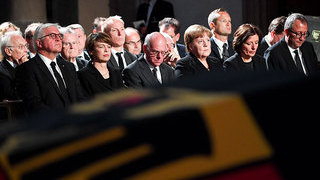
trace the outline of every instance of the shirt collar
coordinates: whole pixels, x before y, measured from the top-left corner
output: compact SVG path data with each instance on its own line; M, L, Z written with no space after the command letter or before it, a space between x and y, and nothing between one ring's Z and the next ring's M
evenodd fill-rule
M44 56L39 53L38 53L40 57L46 65L48 67L50 67L50 63L53 62L55 62L57 65L57 63L56 57L52 60Z
M223 42L220 40L216 38L215 38L214 34L212 37L214 41L221 50L223 49L223 46L225 42L227 45L227 49L229 45L228 46L228 41L224 42Z

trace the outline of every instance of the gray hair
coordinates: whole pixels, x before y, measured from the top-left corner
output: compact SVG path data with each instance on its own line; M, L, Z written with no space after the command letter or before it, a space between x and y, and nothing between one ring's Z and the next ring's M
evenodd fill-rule
M113 20L118 20L122 22L124 26L124 23L125 25L124 21L123 21L121 16L115 15L116 16L111 16L109 17L104 21L101 29L102 29L102 32L106 32L103 30L107 29L109 23L115 21Z
M12 37L15 36L21 36L22 38L22 33L19 31L9 31L11 32L6 32L1 38L0 43L0 47L2 55L6 57L7 56L5 52L5 48L9 46L12 46L11 41Z
M289 15L286 20L284 26L284 30L289 29L291 29L293 25L296 20L300 20L303 23L308 25L308 22L305 16L299 13L293 13Z
M85 33L85 31L83 27L79 24L72 24L68 26L67 27L67 28L71 28L72 30L76 29L80 29L83 33L84 35Z
M28 25L24 32L24 37L27 39L32 38L32 32L36 30L36 28L42 24L43 23L32 23Z
M60 29L59 27L59 32L64 35L65 34L69 33L70 34L76 34L76 32L72 29L68 27L61 27Z
M165 41L166 41L165 37L159 32L153 32L149 34L147 34L147 36L145 38L144 45L145 45L149 48L150 48L150 44L151 38L153 38L160 35L161 36L163 37Z
M36 41L45 35L44 32L44 30L48 28L53 26L57 28L58 29L59 29L59 25L58 24L50 23L44 23L46 24L42 24L36 28L33 38L33 45L36 52L37 50L37 45Z

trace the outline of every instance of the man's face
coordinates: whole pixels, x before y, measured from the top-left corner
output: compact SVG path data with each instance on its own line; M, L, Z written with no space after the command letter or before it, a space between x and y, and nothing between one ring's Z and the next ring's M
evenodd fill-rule
M38 44L38 48L45 51L52 53L57 53L61 52L62 46L62 37L60 34L59 30L54 26L51 26L43 30L44 33L42 37L40 37L40 43Z
M124 45L125 41L125 31L124 24L119 20L116 19L111 22L107 22L109 23L106 30L105 31L111 38L111 40L113 44L112 46L117 47L122 47Z
M220 15L218 19L217 19L216 23L213 24L214 28L214 32L217 34L225 36L229 36L227 35L231 34L231 29L232 31L231 26L232 26L231 23L231 18L229 14L225 12L221 12L219 13Z
M78 48L80 52L78 53L82 53L82 52L84 49L85 48L86 36L82 31L81 29L72 29L76 32L78 39L78 44L79 44Z
M179 39L180 37L180 33L176 34L175 35L174 28L171 26L167 26L167 27L164 25L160 27L160 32L168 34L172 39L175 45L176 43Z
M159 36L159 35L151 39L150 40L150 47L146 47L148 46L144 44L143 49L146 55L147 60L152 66L156 67L161 65L164 59L167 49L167 44L165 38L160 34L162 36Z
M25 40L22 36L18 35L14 35L16 36L12 36L11 39L10 44L11 42L11 46L7 47L6 52L9 57L9 61L10 60L19 64L21 63L17 63L24 57L25 56L27 56L28 49L27 48L27 44Z
M70 33L65 33L62 42L62 49L61 54L65 59L70 60L72 58L76 58L78 54L78 39L76 34Z
M124 48L128 50L131 53L136 55L140 55L138 54L141 53L141 44L142 44L140 36L137 32L133 31L132 31L128 33L125 40Z
M286 39L288 44L291 48L296 49L300 47L305 41L308 33L308 27L306 23L302 23L300 20L296 20L293 25L291 29L287 29L285 30L286 34Z

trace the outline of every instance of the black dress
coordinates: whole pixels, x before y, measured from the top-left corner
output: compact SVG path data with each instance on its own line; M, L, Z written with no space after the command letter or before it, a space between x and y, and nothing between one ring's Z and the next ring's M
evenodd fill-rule
M86 67L77 72L78 73L78 77L83 88L86 96L91 97L92 97L97 94L114 91L116 90L124 87L122 79L120 70L116 69L113 68L108 65L109 74L109 78L108 79L104 79L102 75L100 73L94 66L91 60Z

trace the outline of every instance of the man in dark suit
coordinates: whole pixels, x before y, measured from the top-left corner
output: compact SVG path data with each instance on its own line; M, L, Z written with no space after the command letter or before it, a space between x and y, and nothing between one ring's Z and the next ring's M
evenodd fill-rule
M16 67L21 64L27 61L28 59L28 53L27 44L22 35L19 31L11 31L13 32L8 32L4 35L1 38L0 44L3 57L4 57L0 63L0 101L7 100L15 100L19 99L16 92L15 83Z
M172 39L174 43L174 50L175 54L179 55L181 57L178 59L185 57L187 54L186 50L185 45L177 43L179 41L180 37L180 25L179 21L173 18L167 17L166 17L159 22L159 26L160 32L168 34Z
M64 27L59 29L60 33L63 35L62 44L62 50L60 54L58 54L57 58L62 59L68 61L73 64L76 70L76 71L80 70L85 67L88 63L88 61L84 59L78 58L78 40L77 35L72 29L67 27Z
M302 73L306 75L310 75L318 72L317 59L315 52L311 43L305 41L309 35L308 28L308 23L305 17L301 14L297 13L292 13L287 19L284 26L285 35L284 38L274 45L266 50L264 56L267 62L268 70L272 71L293 72L298 72Z
M164 57L166 53L167 47L166 39L164 38L162 34L158 32L154 32L146 36L145 42L143 46L144 56L142 56L136 61L131 64L123 70L123 79L127 87L139 88L146 87L151 87L156 86L162 84L166 84L174 80L174 70L169 66L163 62Z
M139 5L137 13L137 20L144 20L146 24L140 29L139 29L142 34L143 38L147 34L151 33L152 32L159 31L158 25L159 21L166 17L174 17L174 13L173 6L172 4L166 1L162 0L145 0L145 2Z
M109 35L112 42L112 54L109 61L108 62L109 66L113 68L118 69L121 71L131 63L137 59L137 57L126 50L124 49L125 37L125 33L124 22L121 18L120 16L110 16L104 21L103 26L103 32L107 33Z
M36 56L25 63L17 67L16 81L18 93L22 99L28 112L41 112L49 110L56 110L64 109L70 105L81 100L83 96L82 94L81 87L77 78L76 72L72 64L63 60L56 59L57 54L61 51L62 45L62 36L60 33L56 24L47 23L39 26L36 30L34 36L34 43L37 50Z
M284 34L284 24L286 20L286 17L284 16L280 16L282 17L278 17L273 20L272 21L269 26L268 30L268 34L264 37L263 38L260 43L256 52L256 54L261 55L259 56L264 56L264 54L265 50L273 45L283 38Z
M211 40L211 52L210 56L218 58L221 61L222 65L224 61L228 58L234 54L234 52L232 48L232 41L227 39L229 38L228 37L231 33L231 18L229 14L226 10L220 8L211 12L208 17L208 23L213 35L210 40Z
M85 49L86 36L84 28L79 24L72 24L68 26L67 27L67 28L71 28L77 35L79 43L78 56L78 58L87 60L88 61L92 60L91 59L88 53Z

